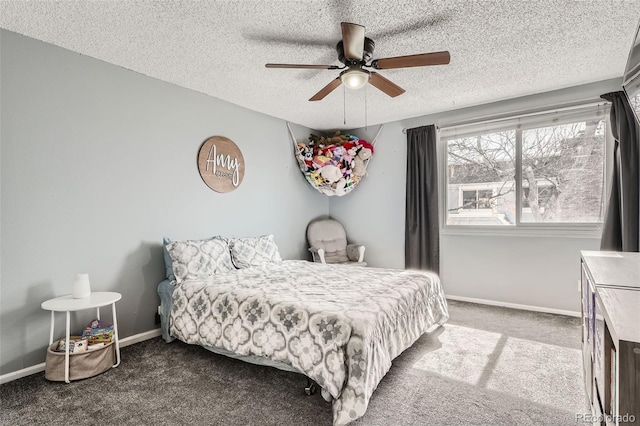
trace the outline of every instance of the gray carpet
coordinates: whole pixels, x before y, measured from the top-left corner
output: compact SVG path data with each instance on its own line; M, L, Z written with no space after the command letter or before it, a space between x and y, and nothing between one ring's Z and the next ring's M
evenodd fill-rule
M582 375L580 344L580 321L576 318L450 301L450 320L444 327L424 336L395 360L392 367L374 393L365 416L352 424L357 425L560 425L576 424L576 414L587 412ZM318 394L308 397L302 393L307 380L301 375L245 363L214 354L202 348L177 342L166 344L159 338L122 348L122 365L96 377L66 384L44 380L44 372L0 385L0 425L54 424L113 425L117 424L218 425L330 425L332 421L331 407Z

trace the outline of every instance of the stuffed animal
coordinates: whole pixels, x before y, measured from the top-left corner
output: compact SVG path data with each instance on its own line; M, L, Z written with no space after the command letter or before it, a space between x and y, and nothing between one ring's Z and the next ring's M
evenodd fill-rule
M321 175L319 170L316 170L309 175L310 181L313 184L317 186L317 185L321 185L324 181Z
M344 135L343 136L339 130L337 131L336 131L332 137L328 138L329 141L334 144L341 144L349 140L348 136Z
M363 160L367 160L370 159L374 151L369 148L363 147L358 151L357 156Z
M334 165L326 165L320 169L320 174L323 179L326 183L333 183L339 181L342 177L342 173L338 167Z
M325 166L326 165L330 164L331 159L327 157L322 155L318 155L312 158L314 159L312 160L314 168L319 169Z
M335 195L340 196L346 194L346 180L345 178L341 178L331 186L334 190Z
M309 138L310 144L317 144L318 142L321 138L318 136L314 134L310 134Z
M344 158L347 153L346 149L342 146L335 146L332 152L333 156L332 157L335 162L340 163Z
M306 167L306 171L311 171L314 169L312 164L313 154L313 148L302 143L298 144L299 152L299 157L304 163Z
M350 134L349 133L345 133L345 136L349 139L347 140L354 141L358 140L358 137Z
M354 158L357 154L357 151L355 147L353 147L349 149L348 148L346 153L343 157L343 158L347 163L351 164Z
M318 138L318 142L316 142L317 149L320 151L324 149L327 145L331 145L331 143L328 139L321 135L319 140Z
M369 148L363 147L358 152L353 161L354 163L353 171L355 175L361 177L365 175L366 173L365 161L372 157L372 152Z
M358 142L362 147L367 148L372 152L370 153L374 153L374 146L370 143L365 140L360 139Z
M307 159L311 160L313 157L313 148L305 145L301 150L301 153L304 158Z
M336 145L332 144L330 145L328 145L323 148L320 154L329 158L333 158L333 152L336 147Z

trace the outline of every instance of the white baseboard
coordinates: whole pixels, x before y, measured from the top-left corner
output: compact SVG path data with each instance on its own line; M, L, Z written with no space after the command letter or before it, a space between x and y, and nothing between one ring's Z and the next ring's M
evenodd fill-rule
M14 380L34 374L41 372L45 370L45 363L42 363L13 372L2 375L0 375L0 385Z
M160 336L161 336L161 329L157 328L152 330L124 338L119 340L119 344L121 348Z
M45 370L45 363L35 365L13 372L8 373L0 376L0 385L24 377L41 372ZM161 335L161 329L158 328L121 339L119 341L120 348L122 348L137 343L157 337Z
M487 305L504 307L523 310L564 315L575 317L581 317L581 312L563 310L551 308L528 305L517 304L490 300L473 298L458 296L447 295L446 298L451 300L475 303Z

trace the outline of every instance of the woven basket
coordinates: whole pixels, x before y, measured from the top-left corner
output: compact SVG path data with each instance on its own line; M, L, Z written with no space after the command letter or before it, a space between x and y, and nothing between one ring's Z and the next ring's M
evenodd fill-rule
M69 354L69 380L75 380L88 378L102 373L110 369L115 363L115 347L113 342L99 349L83 352ZM58 344L57 340L48 347L46 356L45 379L52 381L65 381L65 352L58 352L54 351Z

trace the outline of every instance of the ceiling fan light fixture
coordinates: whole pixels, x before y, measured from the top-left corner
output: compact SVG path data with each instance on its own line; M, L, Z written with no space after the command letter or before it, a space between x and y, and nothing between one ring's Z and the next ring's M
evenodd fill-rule
M347 88L356 90L364 87L368 83L370 76L369 72L365 71L361 69L351 69L341 73L340 77L343 83Z

